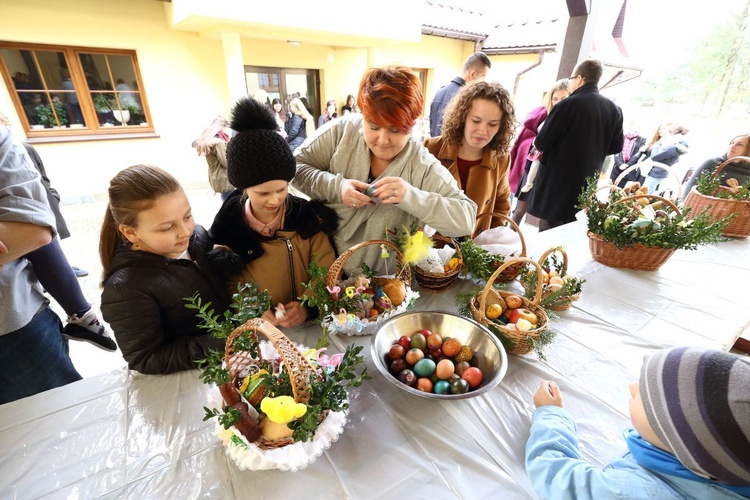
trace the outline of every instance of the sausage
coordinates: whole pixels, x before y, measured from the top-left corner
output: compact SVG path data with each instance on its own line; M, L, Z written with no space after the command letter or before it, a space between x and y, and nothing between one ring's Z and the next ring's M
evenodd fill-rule
M248 412L248 408L246 403L242 401L239 401L229 406L240 411L241 413L241 417L238 421L234 423L234 427L251 443L257 440L261 435L261 430L259 426L255 421L255 420Z
M261 431L259 426L253 417L249 414L247 404L241 400L240 395L233 382L228 382L218 387L225 403L229 406L240 411L241 415L240 419L234 423L234 427L251 443L257 440L261 436Z

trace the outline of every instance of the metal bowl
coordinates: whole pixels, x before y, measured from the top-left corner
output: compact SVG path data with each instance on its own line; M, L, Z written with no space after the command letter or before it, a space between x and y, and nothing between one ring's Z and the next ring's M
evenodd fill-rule
M507 370L507 354L499 339L491 333L488 329L472 319L451 313L439 311L415 311L396 315L384 321L379 327L373 337L371 344L371 355L377 368L386 379L404 391L426 399L447 400L465 399L481 395L496 386L504 376ZM484 376L480 386L466 393L460 394L437 394L420 391L403 383L389 371L387 354L390 348L403 335L409 335L422 329L428 329L445 337L453 337L472 348L478 361L478 366Z

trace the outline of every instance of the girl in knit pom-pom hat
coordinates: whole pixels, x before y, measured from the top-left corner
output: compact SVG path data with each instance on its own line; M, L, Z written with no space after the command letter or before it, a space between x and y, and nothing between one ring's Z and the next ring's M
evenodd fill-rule
M288 194L288 186L296 171L296 163L287 142L276 132L277 124L270 108L250 98L241 98L232 111L231 128L238 133L227 146L227 167L229 180L237 188L223 204L210 229L210 236L215 243L230 248L233 257L227 264L234 272L235 277L229 283L229 290L236 290L237 283L252 280L262 289L268 290L274 303L278 304L276 312L268 311L262 317L276 326L289 327L295 326L316 315L318 311L310 311L297 299L307 291L301 284L310 280L307 271L313 259L321 266L330 267L336 258L329 237L337 227L336 213L322 204Z
M526 451L526 468L533 487L541 498L608 499L612 498L653 499L683 498L698 499L733 499L750 497L750 358L699 347L679 347L660 351L645 358L639 382L631 384L630 416L634 427L624 432L629 453L601 469L583 460L578 447L575 425L570 414L564 409L560 389L552 382L544 381L534 397L535 410Z

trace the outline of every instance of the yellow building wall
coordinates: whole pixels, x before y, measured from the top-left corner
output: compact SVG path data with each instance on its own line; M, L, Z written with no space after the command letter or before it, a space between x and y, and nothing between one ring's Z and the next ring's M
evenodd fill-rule
M35 145L56 188L66 197L82 196L88 193L105 193L111 177L123 168L138 163L149 163L165 168L186 184L207 183L206 162L197 156L190 145L215 115L228 113L227 85L220 41L202 39L196 34L167 30L163 5L153 0L133 0L126 2L114 0L34 0L27 2L0 2L0 39L21 42L128 49L136 51L145 91L158 138L109 140L43 144ZM14 133L22 134L8 90L0 79L0 106L15 122Z
M19 42L135 50L157 137L144 139L119 139L35 144L55 186L66 198L105 193L110 179L121 169L136 163L156 164L171 172L186 186L207 185L206 162L196 155L190 144L217 114L228 115L232 105L221 36L170 29L165 4L152 0L69 0L63 3L56 0L30 0L19 2L0 0L0 40ZM315 69L320 71L321 100L335 99L340 110L348 93L356 95L362 74L370 67L395 63L426 70L425 117L436 91L460 73L462 63L474 50L473 42L423 35L419 42L403 42L380 47L350 48L308 43L293 46L284 42L250 38L241 38L242 65ZM541 98L541 92L553 83L539 67L521 77L518 110L519 121ZM517 74L535 62L536 55L527 56L494 56L490 78L498 80L511 91ZM0 79L0 107L14 122L14 133L22 134L20 122L14 111L9 90ZM556 67L547 55L543 65L552 76Z

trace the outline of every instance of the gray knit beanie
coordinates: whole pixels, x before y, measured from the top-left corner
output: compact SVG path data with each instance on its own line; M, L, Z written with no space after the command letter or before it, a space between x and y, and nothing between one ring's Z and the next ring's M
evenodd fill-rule
M750 358L721 351L698 347L680 347L660 351L646 358L642 367L640 381L640 392L648 421L658 437L673 453L685 467L699 475L732 485L750 486Z
M296 163L288 144L276 130L278 126L270 108L252 98L243 97L234 105L230 127L238 133L229 142L226 150L228 179L233 186L243 189L274 180L291 181L296 173Z

